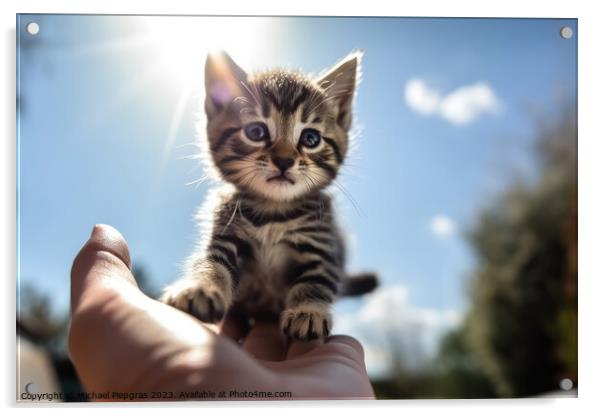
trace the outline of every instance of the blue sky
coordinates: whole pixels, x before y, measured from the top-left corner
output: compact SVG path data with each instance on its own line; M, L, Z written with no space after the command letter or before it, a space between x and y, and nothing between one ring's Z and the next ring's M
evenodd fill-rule
M177 278L180 264L190 252L197 238L192 217L211 184L187 185L204 174L196 161L185 158L194 154L201 107L203 62L207 51L224 47L247 71L282 65L317 73L356 48L364 49L362 78L356 103L356 124L362 131L340 182L351 198L339 194L341 220L350 233L351 270L378 270L385 288L396 287L412 310L460 314L466 306L466 281L475 262L462 234L470 227L480 209L518 174L536 174L531 149L538 116L553 117L565 101L576 102L576 20L349 18L154 18L97 16L19 16L19 84L22 102L19 124L19 266L21 283L32 283L51 296L58 311L68 306L70 263L95 223L108 223L119 229L128 240L135 263L143 264L157 284L163 285ZM338 308L342 317L365 309L365 300L344 301ZM31 37L24 28L29 21L40 22L40 34ZM572 26L575 36L567 41L559 36L561 26ZM411 82L421 87L417 94L407 94Z

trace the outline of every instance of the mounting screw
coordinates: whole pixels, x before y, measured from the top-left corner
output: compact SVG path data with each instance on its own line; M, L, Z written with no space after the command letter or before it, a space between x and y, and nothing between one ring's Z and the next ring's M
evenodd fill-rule
M560 34L563 39L568 39L572 38L573 34L573 32L572 28L568 26L561 27Z
M35 22L31 22L26 25L26 29L29 34L33 36L38 34L40 29L39 24Z

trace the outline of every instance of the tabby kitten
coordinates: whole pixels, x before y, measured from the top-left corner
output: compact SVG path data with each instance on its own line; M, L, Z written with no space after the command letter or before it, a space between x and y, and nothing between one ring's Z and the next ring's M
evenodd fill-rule
M208 55L205 71L208 152L219 175L228 185L216 191L199 212L200 217L208 215L203 242L187 261L184 278L166 288L161 300L206 322L219 322L228 310L256 319L279 318L283 332L294 339L307 340L328 336L332 327L331 304L339 295L358 295L376 288L376 277L371 274L350 277L345 274L343 241L336 225L330 197L322 190L336 177L348 151L348 134L352 120L352 105L357 78L360 53L351 54L319 78L313 79L293 71L275 70L248 75L224 52Z

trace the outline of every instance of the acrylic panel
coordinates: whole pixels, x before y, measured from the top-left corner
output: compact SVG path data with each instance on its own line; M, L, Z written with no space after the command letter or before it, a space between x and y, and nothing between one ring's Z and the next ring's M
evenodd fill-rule
M75 401L222 400L477 398L577 396L577 19L547 19L350 17L170 16L17 14L17 163L18 169L17 402ZM218 209L202 205L224 183L230 184L228 204ZM222 313L238 325L217 327L200 321L222 322ZM156 302L169 286L168 305ZM184 275L189 286L170 286ZM214 225L201 229L199 215ZM346 278L360 272L352 287Z

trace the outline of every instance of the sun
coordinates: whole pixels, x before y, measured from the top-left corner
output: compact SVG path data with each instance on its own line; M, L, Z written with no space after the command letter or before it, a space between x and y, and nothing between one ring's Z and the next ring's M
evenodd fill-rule
M142 31L144 39L150 50L152 70L162 79L169 88L193 90L202 89L205 58L210 51L225 50L239 62L252 68L262 66L270 40L270 33L276 28L263 18L237 17L153 16L144 18Z

